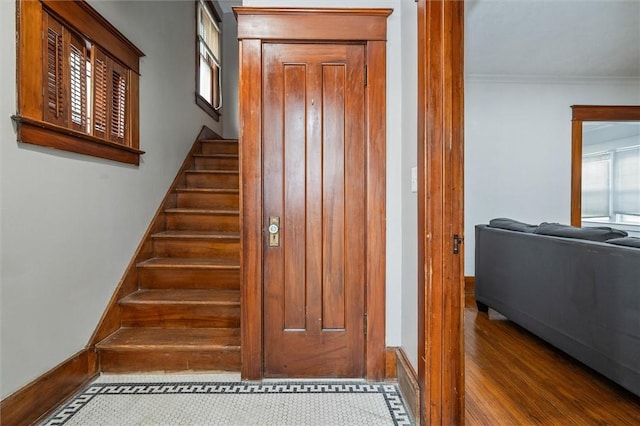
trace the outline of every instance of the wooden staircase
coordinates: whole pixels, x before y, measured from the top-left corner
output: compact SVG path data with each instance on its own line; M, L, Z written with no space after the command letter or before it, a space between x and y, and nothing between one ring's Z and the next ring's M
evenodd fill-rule
M237 141L204 139L197 141L159 211L121 285L94 336L96 350L99 354L101 371L115 373L133 372L213 370L240 371L240 311L239 268L240 254L238 148Z

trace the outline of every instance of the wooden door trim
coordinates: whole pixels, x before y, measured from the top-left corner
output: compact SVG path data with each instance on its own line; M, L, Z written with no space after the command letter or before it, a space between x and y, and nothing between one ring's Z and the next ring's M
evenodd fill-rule
M243 39L315 41L335 41L374 40L385 41L387 36L386 21L393 9L316 8L270 8L248 7L233 7L234 13L238 21L238 39Z
M463 236L463 50L464 2L441 0L418 0L418 166L419 180L418 203L418 243L419 336L418 371L421 403L420 412L421 424L464 424L464 365L463 320L464 298L462 248L459 254L453 254L453 235Z
M277 35L280 42L294 42L303 40L323 43L336 41L336 33L341 35L340 42L361 42L365 44L368 70L368 83L365 89L366 148L366 205L367 225L365 270L367 277L366 291L367 333L365 344L365 377L370 380L383 380L385 375L385 278L386 164L386 59L385 55L386 21L393 9L332 9L328 11L315 9L296 9L294 14L289 10L261 8L233 8L238 20L239 56L240 167L241 239L241 377L246 380L258 380L262 378L263 339L262 320L263 311L262 276L263 253L262 194L262 126L261 122L262 102L262 43L272 37L264 31L274 19L287 28L296 30ZM301 15L317 24L300 26ZM349 17L349 26L344 25L344 16ZM384 38L380 40L381 27L384 31ZM341 27L335 26L337 22L342 22ZM371 26L372 18L377 25Z
M584 121L636 121L640 120L640 106L636 105L629 105L625 106L615 105L572 105L572 140L571 205L571 226L580 227L582 223L581 214L582 192L582 134Z

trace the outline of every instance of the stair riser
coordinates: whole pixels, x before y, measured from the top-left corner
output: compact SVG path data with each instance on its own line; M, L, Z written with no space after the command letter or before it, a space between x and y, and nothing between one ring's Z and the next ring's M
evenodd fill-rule
M162 351L156 350L124 351L100 350L101 372L106 373L130 373L208 371L240 371L240 351L236 349L221 349L217 350Z
M238 158L226 158L204 157L195 157L194 162L194 168L197 170L224 170L237 171L239 168L239 163Z
M239 208L239 194L218 194L196 193L177 193L177 208L198 208L225 209L223 208L235 209Z
M202 142L202 154L231 154L238 155L238 142Z
M222 215L200 214L167 213L167 230L199 231L220 231L239 232L239 215Z
M239 189L239 178L237 173L186 173L186 183L187 187L194 188L230 189Z
M240 281L239 269L213 269L185 268L139 268L139 272L138 276L140 288L145 289L227 289L238 290Z
M199 304L195 305L155 304L123 304L121 313L122 327L151 327L174 328L240 328L240 309L239 305L224 306Z
M198 240L164 239L156 239L154 242L154 253L156 257L193 258L209 258L232 259L239 259L240 253L240 244L238 240L232 241Z

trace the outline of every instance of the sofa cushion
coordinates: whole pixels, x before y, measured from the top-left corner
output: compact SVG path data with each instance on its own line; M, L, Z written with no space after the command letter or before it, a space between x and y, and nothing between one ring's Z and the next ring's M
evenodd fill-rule
M537 225L533 225L517 221L512 219L506 218L498 218L490 220L489 224L490 227L509 230L516 231L520 232L533 233L537 227Z
M533 233L545 235L587 240L593 241L604 242L611 239L626 237L628 234L624 231L619 230L608 227L582 227L584 228L570 226L557 223L550 223L542 222Z
M607 240L606 242L612 244L631 247L640 248L640 238L632 237L622 237L620 238L616 238Z

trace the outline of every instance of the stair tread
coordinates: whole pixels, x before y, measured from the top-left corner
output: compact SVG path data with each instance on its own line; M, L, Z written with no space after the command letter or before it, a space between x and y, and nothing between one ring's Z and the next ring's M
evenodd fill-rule
M148 259L137 264L138 267L154 267L177 268L185 267L194 268L214 268L239 269L239 259L207 258L190 258L156 257L154 258Z
M240 213L238 209L212 209L190 208L172 208L168 209L165 209L165 213L193 214L227 215L236 215Z
M186 171L187 174L204 174L202 175L211 174L219 174L234 175L238 175L240 171L236 170L214 169L191 169Z
M240 328L148 328L142 327L140 328L121 328L96 345L96 348L103 350L126 350L130 351L139 350L208 350L225 349L240 350Z
M221 240L230 239L236 240L240 238L240 232L220 231L195 231L169 230L153 234L152 237L160 239L163 238L170 239L174 238L187 239L217 239Z
M239 189L235 188L236 189L224 188L210 188L188 187L178 187L175 192L192 193L220 193L239 194Z
M230 154L226 153L214 154L197 153L192 155L194 155L194 157L205 158L224 158L235 159L239 158L239 154Z
M240 305L240 294L239 290L192 289L143 289L135 292L122 299L119 303L128 304L132 303L141 304L155 304L160 303L183 304L212 304L236 306Z

